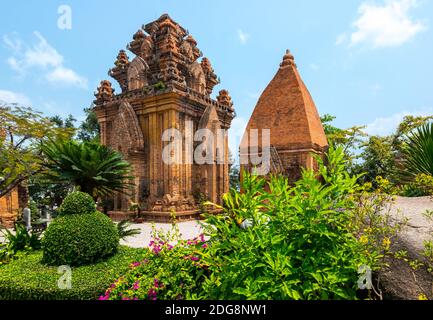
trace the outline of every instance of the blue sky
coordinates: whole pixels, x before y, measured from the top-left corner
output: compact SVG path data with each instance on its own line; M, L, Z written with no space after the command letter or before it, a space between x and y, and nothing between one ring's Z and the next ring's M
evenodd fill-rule
M240 128L248 120L260 94L276 72L285 50L289 48L294 55L300 72L312 95L321 114L329 113L337 116L336 124L341 127L368 124L368 131L373 134L386 134L393 130L401 118L407 114L433 114L433 38L432 34L433 4L431 0L391 0L359 1L351 0L305 1L271 0L225 1L171 0L135 1L131 0L115 1L56 1L52 0L36 1L15 0L4 3L0 12L0 99L28 104L48 114L73 115L80 120L83 116L82 109L90 105L95 90L100 80L108 78L107 72L112 66L119 49L123 49L140 26L156 19L163 13L168 13L194 36L205 56L209 58L222 83L214 91L226 88L231 93L238 116L233 127ZM70 7L72 15L72 29L58 28L59 8L62 4Z

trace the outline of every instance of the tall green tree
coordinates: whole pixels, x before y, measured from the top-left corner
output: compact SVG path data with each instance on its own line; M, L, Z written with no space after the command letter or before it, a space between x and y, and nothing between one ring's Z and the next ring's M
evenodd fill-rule
M4 103L0 105L0 197L4 196L21 183L26 180L31 176L43 171L43 156L41 150L41 144L49 139L70 138L73 133L69 128L60 128L53 122L39 112L27 107L22 107L16 104L6 104Z
M45 166L48 171L46 175L47 179L54 183L62 183L69 184L79 190L88 193L96 200L115 192L127 192L129 187L133 184L129 181L133 178L130 175L131 171L130 164L122 159L121 154L107 147L96 143L58 140L43 145L42 150L47 159Z
M100 139L100 127L95 113L93 110L93 105L88 108L84 108L84 112L86 116L85 120L81 124L77 134L77 138L82 141L99 143Z

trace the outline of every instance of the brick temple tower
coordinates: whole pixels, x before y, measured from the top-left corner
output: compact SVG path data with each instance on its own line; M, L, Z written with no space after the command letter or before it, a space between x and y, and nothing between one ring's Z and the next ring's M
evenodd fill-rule
M182 27L165 14L157 20L144 26L135 33L132 40L127 47L135 56L131 60L124 50L120 50L114 67L108 72L119 84L122 93L115 94L110 82L106 80L102 81L95 95L95 110L101 129L101 143L121 152L126 160L132 164L135 188L132 195L117 194L113 196L111 206L112 216L128 212L131 202L138 203L146 216L154 220L168 220L173 210L179 219L192 218L199 213L199 200L207 199L219 204L221 195L229 190L228 139L226 134L223 139L223 146L214 151L225 159L224 163L209 163L201 165L195 163L167 164L163 159L164 149L170 141L163 141L162 136L167 129L177 129L186 139L190 138L200 129L208 129L215 133L218 129L228 129L235 115L230 96L226 90L221 90L216 100L211 99L212 90L219 82L209 60L205 58L199 59L202 55L193 37ZM187 147L184 142L181 147L184 155ZM194 148L200 143L194 141Z
M280 173L286 175L292 183L300 178L301 168L316 168L317 164L311 154L321 154L327 150L328 144L316 106L298 71L292 54L287 50L279 69L275 76L261 95L247 126L240 148L241 159L248 159L252 155L251 146L247 145L247 136L250 137L250 130L259 129L259 138L256 144L258 153L262 155L261 146L261 130L270 128L270 173ZM252 170L252 165L248 160L248 164L241 165L242 170Z

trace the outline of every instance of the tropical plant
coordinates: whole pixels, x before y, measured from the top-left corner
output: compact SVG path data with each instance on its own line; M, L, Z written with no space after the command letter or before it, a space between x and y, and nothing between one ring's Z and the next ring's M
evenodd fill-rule
M201 263L207 266L209 274L203 285L204 296L209 299L356 299L359 283L359 267L368 267L375 271L382 262L383 252L389 249L388 221L379 220L383 200L376 202L374 198L368 199L368 204L359 209L359 200L365 187L357 185L358 176L349 176L346 167L347 161L341 147L336 149L331 145L325 162L318 158L321 180L317 179L317 174L310 170L304 170L300 181L292 188L284 177L273 177L270 182L255 176L244 175L243 193L239 193L234 190L224 196L224 213L220 215L208 216L206 222L206 232L210 239L209 245L200 257ZM380 247L376 248L361 238L369 218L375 218L369 222L378 226L374 233L375 243L380 240ZM263 187L268 182L269 192Z
M21 251L26 251L39 250L41 247L40 233L34 232L29 231L24 225L20 223L15 223L15 232L11 232L10 230L6 229L1 229L0 231L3 235L7 243L1 244L0 249L0 264L10 261L13 258Z
M137 228L134 229L130 228L131 224L132 224L130 221L126 220L121 220L117 225L117 229L119 237L119 238L124 240L129 237L133 236L138 235L141 233L141 230Z
M43 145L42 150L48 160L44 166L49 170L45 177L55 183L68 183L74 186L78 190L90 194L95 200L101 198L114 192L126 192L131 185L130 164L122 159L122 155L106 146L95 143L58 140Z
M412 180L419 174L423 174L433 176L433 121L416 129L407 136L407 141L403 147L403 164L404 170L401 171L402 176L408 180Z

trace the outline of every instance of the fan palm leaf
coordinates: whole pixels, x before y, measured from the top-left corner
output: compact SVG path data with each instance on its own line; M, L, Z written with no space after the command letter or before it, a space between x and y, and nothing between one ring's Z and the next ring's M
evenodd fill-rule
M87 142L81 143L74 141L52 141L42 146L42 150L47 159L45 165L48 170L46 177L52 181L58 183L68 183L93 196L95 199L106 196L114 192L126 192L132 185L129 181L133 178L130 176L131 170L130 164L122 159L122 155L106 146L95 143Z
M410 179L415 177L416 175L421 174L433 175L433 121L418 128L407 137L407 141L404 146L403 151L403 159L404 169L402 173L404 177L406 177Z

